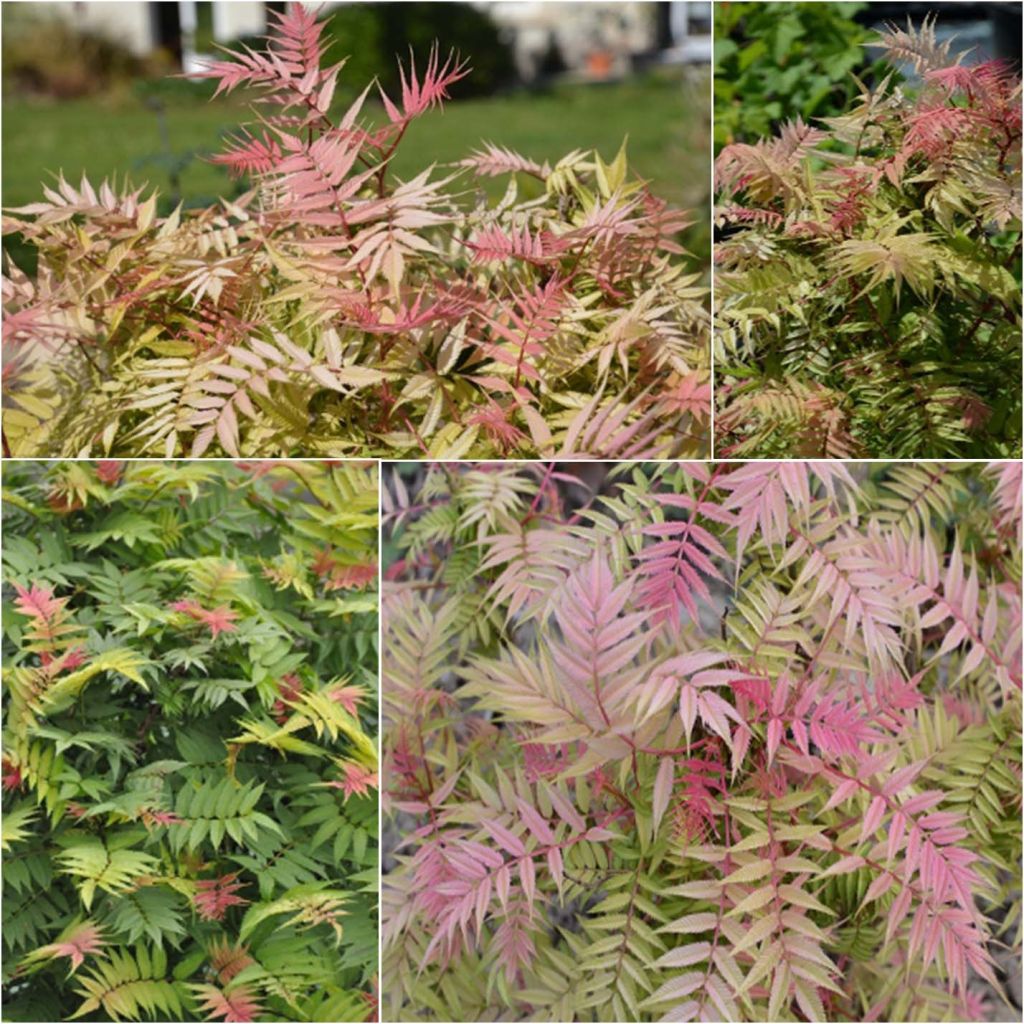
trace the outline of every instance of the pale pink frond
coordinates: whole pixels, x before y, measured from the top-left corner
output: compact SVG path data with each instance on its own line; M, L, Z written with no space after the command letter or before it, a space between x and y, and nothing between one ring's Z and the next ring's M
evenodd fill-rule
M73 974L82 963L87 955L96 954L102 955L102 950L108 943L104 935L103 927L90 919L75 922L68 926L55 941L38 948L27 956L23 962L27 964L64 957L70 960L69 974Z
M209 1021L237 1022L235 1024L250 1024L258 1019L263 1010L263 1006L256 992L246 984L223 989L207 984L194 984L189 986L197 998L200 1008L205 1015L203 1019Z
M472 169L479 175L492 177L508 173L526 173L539 178L546 178L550 173L550 166L546 163L540 164L505 147L485 142L482 148L474 152L471 156L460 161L460 166Z
M406 122L435 106L440 107L449 96L448 88L469 74L469 62L451 50L443 66L440 62L439 46L436 40L429 52L426 66L421 78L417 71L414 54L410 52L408 71L399 61L399 69L402 96L400 109L380 88L382 101L389 119L394 123Z
M193 904L203 920L221 920L230 906L243 905L250 901L238 895L237 891L243 888L245 883L238 880L238 872L233 872L214 879L197 881Z

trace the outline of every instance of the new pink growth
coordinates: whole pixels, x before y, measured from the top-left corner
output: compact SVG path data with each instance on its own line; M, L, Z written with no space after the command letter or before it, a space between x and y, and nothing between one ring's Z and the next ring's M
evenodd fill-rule
M365 688L357 685L343 685L331 689L328 693L329 698L342 706L353 717L357 717L359 706L366 700L367 694Z
M106 943L103 936L101 927L89 920L70 926L56 942L40 947L36 955L54 957L68 957L71 962L71 974L83 963L86 955L99 952Z
M55 598L51 587L37 584L33 584L27 589L16 583L14 587L18 596L15 603L19 612L44 624L49 624L54 617L63 609L67 602L67 598Z
M392 123L407 121L434 106L441 106L449 97L448 88L469 74L469 61L461 60L453 50L442 66L439 60L439 45L435 42L431 48L422 80L417 75L414 55L410 52L409 76L399 62L402 96L402 108L400 112L381 87L380 94L387 114Z
M7 791L16 791L22 786L23 778L20 767L7 757L4 757L2 763L2 788Z
M193 898L193 903L201 918L205 920L221 920L229 907L251 902L235 893L244 886L237 879L239 872L234 872L211 880L201 880L196 882L196 893Z
M198 602L188 599L177 601L171 604L171 610L184 613L208 627L214 640L221 632L234 632L238 629L233 623L238 620L238 614L227 606L219 606L213 610L204 609Z
M466 424L482 426L487 434L499 445L503 452L510 452L527 435L510 421L514 408L506 407L488 398L485 408L475 413L467 419Z
M264 135L260 137L252 136L234 139L234 145L211 158L211 162L226 166L233 177L270 172L283 158L283 151L275 139Z
M331 547L327 546L319 551L310 566L315 575L322 580L326 591L353 589L363 589L376 581L378 573L377 562L359 563L345 563L336 558Z
M176 813L164 810L159 810L148 812L149 819L155 824L163 826L185 824L184 819L180 818Z
M274 703L271 710L273 716L281 725L285 722L292 711L287 702L294 702L304 689L304 685L300 677L293 673L286 673L278 683L279 698Z
M83 665L87 659L87 652L80 646L69 649L63 655L57 656L45 651L40 653L40 660L43 667L47 668L54 674L63 671L71 671Z
M346 761L342 767L344 779L340 781L330 781L326 784L332 788L342 789L346 800L353 795L368 796L370 788L378 788L378 773L374 770L354 762Z
M106 484L112 485L118 482L123 472L125 464L123 460L99 460L95 463L97 476L100 481Z
M225 985L240 972L255 962L249 954L248 947L244 945L234 945L225 938L221 938L214 941L210 948L210 964L217 973L217 980L221 985Z
M263 1007L256 993L247 985L239 985L228 992L211 985L194 985L193 989L199 999L201 1008L206 1014L205 1020L219 1020L241 1024L251 1024L263 1011Z

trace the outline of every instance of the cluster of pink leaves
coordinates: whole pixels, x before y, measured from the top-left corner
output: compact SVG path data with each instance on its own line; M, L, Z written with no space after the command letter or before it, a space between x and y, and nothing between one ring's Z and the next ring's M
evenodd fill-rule
M57 940L38 949L35 955L39 957L67 957L71 961L70 974L74 972L84 961L86 955L101 952L106 943L101 926L89 920L69 926Z
M206 609L193 599L183 599L173 602L170 606L171 610L182 613L207 627L214 639L221 633L234 632L238 630L234 623L238 620L238 613L226 606L219 606L213 609Z
M222 990L212 985L199 985L194 988L201 1009L205 1011L207 1020L220 1020L242 1024L257 1021L264 1007L248 986L242 985L233 988L230 992Z
M653 288L661 257L682 252L676 240L687 219L645 189L631 193L620 189L556 233L523 216L506 224L494 211L466 220L448 187L455 175L432 181L430 168L407 181L393 181L389 167L411 121L446 101L450 88L469 72L454 54L443 61L435 44L422 68L401 65L401 97L379 91L386 119L373 125L362 114L371 84L335 123L329 112L342 64L322 68L324 24L301 4L291 4L262 51L245 49L199 73L216 81L218 93L249 87L262 107L259 126L243 131L215 162L254 178L257 186L225 207L185 221L155 218L152 201L63 182L42 202L13 212L35 217L14 225L31 237L78 215L97 219L88 232L110 232L109 243L125 239L149 253L136 262L124 260L110 278L112 297L91 299L119 322L178 322L171 312L184 299L193 307L171 336L193 343L205 373L185 397L173 431L163 426L158 436L172 449L190 433L192 456L201 456L216 442L234 456L243 444L243 423L259 418L259 401L295 379L340 399L372 386L372 420L361 425L377 436L399 431L425 450L441 409L415 417L386 371L399 372L387 361L397 345L417 344L435 329L464 337L460 374L470 386L461 398L451 393L444 413L467 431L475 428L502 452L552 436L544 402L554 337L582 307L578 293L595 282L611 313ZM650 344L629 331L600 355L599 377L614 359L631 360L629 396L596 415L598 396L572 437L574 445L637 454L665 449L667 434L687 435L709 416L710 391L706 370L665 354L687 341L689 329L668 307L649 318ZM252 301L245 280L272 277L279 252L295 268L286 290L308 302L317 323L369 335L355 366L345 366L336 345L314 354L284 335ZM10 308L4 339L58 345L69 339L85 350L93 344L67 323L75 286L69 280L40 282L39 288L20 278L6 283ZM489 144L460 165L479 174L548 174L551 169ZM165 373L129 402L137 412L157 408L167 393ZM187 258L168 240L179 228L192 234ZM35 364L13 360L11 386ZM433 369L438 387L444 386L451 364ZM455 237L449 252L438 228ZM462 273L468 259L480 273Z
M234 905L243 905L250 902L236 893L245 884L237 880L239 872L234 872L211 880L200 880L196 882L196 890L193 900L194 906L203 920L220 921L228 908Z
M912 102L898 112L900 140L895 152L869 163L859 152L853 166L838 165L831 174L835 197L824 196L823 210L828 214L828 221L786 219L780 208L749 206L727 200L720 208L719 216L738 223L760 223L792 236L837 234L848 238L863 221L872 195L886 181L899 188L917 159L941 165L952 160L956 146L967 139L993 138L1004 165L1019 151L1022 128L1019 78L1008 63L996 60L970 65L958 63L924 71L925 86ZM740 196L747 188L766 182L777 167L793 167L830 137L829 132L808 126L799 119L783 127L776 138L755 144L737 143L724 147L716 161L716 183L725 198Z
M514 533L497 533L480 540L510 566L491 588L519 618L551 613L555 622L540 631L535 655L507 648L499 660L481 659L470 672L473 696L500 690L499 706L523 755L529 784L518 786L515 811L508 796L479 804L461 770L435 780L425 742L458 709L454 698L433 686L408 691L412 705L395 726L386 763L388 807L420 817L403 902L390 910L387 934L400 935L416 918L431 923L421 963L447 963L492 936L510 982L533 960L540 872L562 892L564 850L584 840L599 845L631 829L632 801L616 788L606 767L645 755L660 759L651 795L654 827L671 811L679 839L711 865L752 900L764 873L798 872L802 854L829 855L819 879L867 868L873 876L863 905L895 893L885 915L886 942L898 937L907 959L927 966L940 959L952 989L964 999L970 971L994 982L987 928L974 896L987 888L960 811L937 809L947 794L927 784L928 757L901 764L913 711L945 696L920 689L925 671L906 676L901 633L909 627L935 635L934 661L955 654L953 682L987 666L1004 698L1018 700L1021 687L1021 597L1014 585L988 586L983 602L976 560L967 568L958 540L943 554L931 534L844 521L859 485L843 464L753 463L745 466L678 464L696 485L693 495L654 489L655 505L687 516L650 522L639 531L654 541L633 554L631 568L618 576L600 548L576 564L568 532L541 527L532 534L551 559L545 572L508 577L514 560L530 556L521 531L540 507L561 505L550 468L540 485L543 493ZM775 676L747 656L715 648L656 658L684 622L700 631L698 604L711 601L709 582L727 583L730 562L737 579L750 550L780 566L804 563L791 589L804 592L820 635L809 661ZM793 842L774 837L763 862L730 851L747 849L723 812L722 798L745 776L756 794L776 798L803 787L823 793L822 814L851 803L865 808L855 843L841 845L842 828L808 831ZM993 492L993 526L1010 545L1019 544L1021 466L1005 462L986 470ZM668 712L681 723L684 746L654 747L643 725ZM417 563L406 560L391 576L399 608L404 579L421 588ZM504 733L478 718L468 725L473 744L499 743ZM591 792L589 812L574 804L571 791L582 760ZM785 939L833 973L836 967L811 940ZM697 914L671 931L699 932L712 927L716 914ZM786 913L803 921L814 900L807 894ZM797 979L795 999L810 1014L814 1004ZM821 530L821 507L830 508L839 526ZM571 766L567 795L554 782ZM767 935L761 921L747 946ZM558 557L568 557L570 568L554 569ZM689 1020L696 1003L677 1010ZM550 602L552 578L563 580Z
M245 1024L258 1020L264 1009L258 996L248 984L231 983L244 970L256 963L245 944L234 944L225 938L213 941L209 949L209 964L216 977L216 984L203 984L191 986L202 1008L206 1013L206 1019Z
M346 800L353 795L364 796L370 795L370 790L378 787L378 775L376 771L356 762L346 761L342 766L343 780L333 780L327 783L328 787L342 790Z

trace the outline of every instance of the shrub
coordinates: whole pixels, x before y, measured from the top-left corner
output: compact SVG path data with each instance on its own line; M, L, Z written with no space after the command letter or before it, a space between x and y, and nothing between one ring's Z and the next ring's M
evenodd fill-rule
M715 39L714 132L716 149L736 142L755 142L780 124L799 117L805 120L841 114L856 97L856 84L851 72L868 81L881 70L881 63L870 64L863 47L871 34L853 18L869 5L861 3L803 2L799 3L725 2L715 4Z
M479 10L469 3L449 2L443 6L422 2L368 3L342 6L329 11L325 17L327 50L325 58L329 64L347 57L346 71L350 79L367 81L376 76L388 93L401 91L401 80L392 59L394 54L427 51L435 39L443 38L454 50L472 55L473 73L457 84L453 92L454 97L491 94L514 83L516 74L511 47L486 11Z
M553 464L430 466L417 484L396 473L386 490L383 515L391 561L383 592L384 812L404 841L383 884L384 1019L411 1021L977 1020L980 978L999 988L993 963L1004 943L1020 956L1021 760L1021 465L763 463L594 466L567 472Z
M855 457L861 455L902 457L1020 455L1021 445L1020 257L1021 123L1019 79L1000 63L963 64L935 39L933 22L915 30L893 30L881 38L890 59L912 61L924 83L915 91L885 83L863 90L853 108L813 129L797 118L769 140L726 147L716 160L717 222L727 235L716 249L717 380L716 453L723 455Z
M376 969L377 802L375 798L376 542L376 469L311 464L106 463L4 464L3 992L5 1020L282 1020L358 1021L372 1016L371 985Z
M208 70L222 92L251 85L265 105L262 123L245 130L216 161L254 180L246 195L205 211L156 216L155 198L134 190L63 182L5 222L40 250L35 281L12 268L6 279L5 443L10 454L370 455L697 454L706 450L710 409L708 315L698 273L688 273L676 237L687 220L629 176L625 148L611 161L576 150L551 168L489 142L440 178L430 166L406 182L390 174L391 161L411 121L439 104L468 68L454 56L442 61L438 51L403 69L401 98L383 97L383 117L373 122L361 114L370 85L336 122L328 113L341 68L320 66L322 26L295 4L264 53L245 52ZM506 195L494 204L464 174L507 176Z
M5 95L12 92L63 99L92 94L125 82L146 70L146 63L133 55L126 47L101 33L73 27L66 17L42 13L47 5L7 4L2 9L3 33L2 60ZM158 55L147 61L152 68L161 62Z

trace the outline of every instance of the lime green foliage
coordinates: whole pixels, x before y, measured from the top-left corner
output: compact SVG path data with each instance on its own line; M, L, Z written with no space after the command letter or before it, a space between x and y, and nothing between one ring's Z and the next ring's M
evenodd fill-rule
M385 479L382 514L389 558L383 590L383 812L397 841L382 895L383 1019L397 1021L983 1021L980 992L998 1000L997 957L1019 958L1021 938L1021 463L762 462L398 466Z
M376 620L377 483L375 466L304 463L108 463L4 463L3 979L5 1020L103 1019L362 1020L369 1012L376 962Z
M936 40L933 21L914 29L892 30L879 39L891 63L913 65L919 78L914 86L897 86L891 74L872 87L862 85L848 109L814 127L797 117L771 138L727 145L716 159L716 224L723 236L716 250L716 455L763 457L1011 457L1021 453L1021 139L1020 80L1012 70L996 62L967 65Z
M771 132L777 124L800 117L805 120L841 113L857 93L851 71L863 77L878 69L862 49L870 33L852 18L868 6L863 3L802 2L798 3L759 2L724 2L715 4L715 149L736 142L752 142Z

